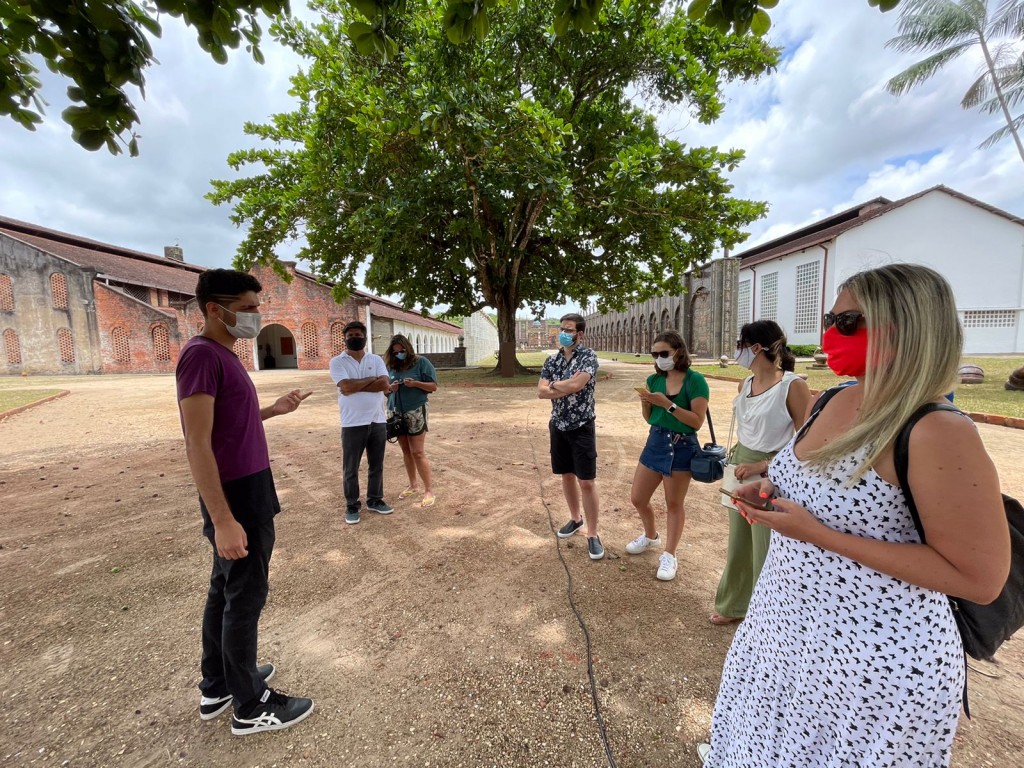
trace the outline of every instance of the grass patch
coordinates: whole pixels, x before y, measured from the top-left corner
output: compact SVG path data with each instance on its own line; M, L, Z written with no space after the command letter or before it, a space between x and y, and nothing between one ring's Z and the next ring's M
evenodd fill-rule
M964 357L961 364L979 365L985 371L985 382L981 384L959 384L955 389L954 404L965 411L993 414L1024 418L1024 392L1005 390L1004 384L1014 370L1024 364L1024 359L1013 357ZM844 380L828 370L811 370L808 363L797 362L796 373L808 374L808 386L814 390L825 389ZM698 371L704 374L743 380L750 373L747 369L734 365L723 368L716 365L693 366Z
M620 352L611 352L599 351L595 353L599 359L606 359L624 363L653 366L653 361L649 353L645 354L639 354Z
M53 389L43 389L39 390L16 390L0 391L0 416L12 410L44 399L60 393L63 390Z
M438 371L438 381L440 385L456 386L495 387L499 388L510 387L536 386L543 365L549 356L548 352L519 352L516 357L519 364L531 370L528 374L519 373L508 379L494 373L497 361L486 365L461 369L451 369ZM610 374L599 370L598 381L609 378Z

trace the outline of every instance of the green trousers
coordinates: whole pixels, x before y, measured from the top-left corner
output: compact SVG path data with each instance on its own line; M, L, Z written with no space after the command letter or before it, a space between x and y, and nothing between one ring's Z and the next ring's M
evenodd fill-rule
M742 618L746 615L751 595L769 550L771 529L762 525L748 523L736 509L729 509L729 532L726 562L717 591L715 601L715 612L724 617ZM730 458L730 463L737 464L759 462L771 455L748 449L737 443Z

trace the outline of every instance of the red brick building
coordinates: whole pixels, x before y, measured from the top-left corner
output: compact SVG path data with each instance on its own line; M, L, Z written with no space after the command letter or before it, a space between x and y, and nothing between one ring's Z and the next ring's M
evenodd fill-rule
M202 330L203 319L194 298L195 284L204 267L185 263L180 247L166 247L164 257L138 252L0 216L0 373L172 373L182 344ZM465 365L460 326L427 317L361 291L354 291L345 303L338 305L331 295L331 285L284 262L292 282L285 282L270 267L251 270L263 284L263 329L256 341L238 340L235 351L251 371L272 365L277 368L325 369L331 357L343 350L341 328L350 320L359 319L367 325L375 352L383 351L394 332L409 336L418 352L428 354L436 365Z

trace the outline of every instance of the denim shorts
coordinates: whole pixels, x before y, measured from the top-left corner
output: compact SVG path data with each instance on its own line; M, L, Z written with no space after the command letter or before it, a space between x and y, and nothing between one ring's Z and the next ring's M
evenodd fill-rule
M699 447L699 442L695 434L683 434L655 426L651 426L648 439L639 460L642 465L664 476L670 476L675 472L689 472L691 460Z

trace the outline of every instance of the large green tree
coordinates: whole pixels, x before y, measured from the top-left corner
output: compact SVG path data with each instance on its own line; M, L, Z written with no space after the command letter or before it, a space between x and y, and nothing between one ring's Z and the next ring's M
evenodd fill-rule
M967 110L990 100L989 112L998 110L1004 120L1004 127L988 138L982 145L987 146L1006 135L1011 136L1024 162L1024 148L1018 130L1019 123L1010 113L1011 104L1004 92L1006 84L1013 86L1017 53L1013 43L999 44L999 39L1008 35L1014 37L1024 32L1024 3L1018 0L903 0L898 27L899 34L887 42L887 46L901 52L929 52L927 56L888 81L887 90L895 95L902 95L935 76L948 64L970 50L978 48L984 57L980 75L961 100L961 106Z
M709 256L717 245L730 247L743 239L742 229L765 212L764 204L733 198L726 175L742 158L742 151L686 145L659 132L654 115L637 104L682 105L696 121L712 122L723 109L719 89L724 80L756 77L774 64L777 53L755 38L728 36L687 19L683 11L663 12L656 1L608 0L593 32L555 35L547 0L531 0L492 9L489 32L481 39L454 46L442 28L443 3L426 0L382 20L335 0L322 0L323 22L312 27L291 19L275 31L310 62L293 80L293 92L302 105L293 113L277 115L270 124L245 128L270 146L234 153L228 160L233 167L251 166L263 172L231 181L214 181L213 202L234 204L233 221L249 227L235 263L241 267L273 261L276 246L295 238L305 239L299 255L344 292L365 266L365 285L376 291L400 295L406 306L446 304L462 315L488 305L497 311L503 373L513 371L516 311L524 302L539 312L543 305L599 299L601 306L615 306L679 288L678 274ZM364 24L384 29L395 47L361 53L350 37L364 31Z
M123 143L132 155L139 153L134 129L140 119L125 87L134 86L144 95L145 70L155 62L148 36L160 37L159 13L181 18L196 30L199 46L219 63L227 62L227 50L244 45L257 61L263 61L259 46L261 30L256 18L259 11L271 15L289 12L288 0L149 0L139 3L129 0L0 0L0 116L7 116L31 130L42 120L43 104L35 60L42 60L50 69L71 81L66 93L72 103L61 116L71 126L75 142L92 151L105 146L113 153L119 153Z

